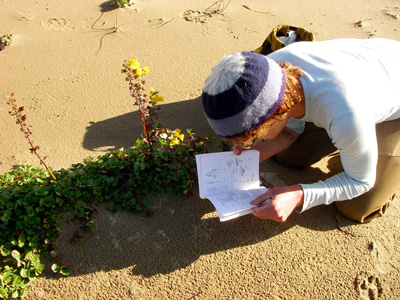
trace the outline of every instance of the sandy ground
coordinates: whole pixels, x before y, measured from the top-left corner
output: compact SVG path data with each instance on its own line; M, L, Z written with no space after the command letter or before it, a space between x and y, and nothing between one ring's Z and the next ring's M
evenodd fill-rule
M171 128L192 128L200 135L212 133L203 115L200 98L204 80L213 65L225 54L241 50L252 50L260 46L272 28L280 24L287 24L303 27L315 33L316 39L385 37L400 40L400 2L387 0L288 1L276 0L231 1L222 13L208 16L203 13L214 1L179 0L169 1L139 0L130 8L110 10L109 1L93 0L81 1L75 0L21 1L0 0L0 35L13 33L13 44L0 51L0 96L13 91L19 103L27 108L28 124L33 125L33 138L52 168L67 168L89 156L96 156L108 151L130 146L140 135L140 123L136 109L132 106L127 84L120 71L124 58L135 58L150 68L147 86L159 89L165 97L160 116L162 124ZM57 277L48 272L32 284L28 299L369 299L380 292L383 299L400 299L399 204L398 194L386 216L363 226L343 218L333 206L316 207L302 214L293 214L287 222L282 224L247 216L221 224L209 201L199 199L195 189L194 194L186 198L160 196L150 199L156 216L151 218L125 212L111 213L101 206L96 214L97 232L87 237L85 245L74 245L69 242L75 225L67 226L59 241L59 251L72 270L69 277ZM26 141L7 113L6 96L0 106L0 172L7 172L18 163L38 165L38 161L29 153ZM312 182L325 177L340 166L332 159L323 161L304 171L287 169L268 161L260 166L263 171L274 172L288 184Z

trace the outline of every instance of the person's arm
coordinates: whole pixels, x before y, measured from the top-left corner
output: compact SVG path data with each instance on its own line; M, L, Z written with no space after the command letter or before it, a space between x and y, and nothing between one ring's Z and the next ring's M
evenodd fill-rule
M328 205L336 201L341 201L355 198L367 192L374 186L376 175L376 169L378 158L378 148L374 122L370 122L364 119L347 119L346 122L342 122L336 125L333 121L331 127L330 134L336 146L340 151L340 158L344 171L329 178L314 183L306 184L301 184L304 192L304 202L300 212L304 211L321 204Z
M287 219L295 209L297 207L302 206L304 197L303 188L299 185L294 185L292 186L276 187L268 189L265 193L261 195L252 201L251 204L255 205L259 205L265 203L261 206L255 207L253 215L261 219L270 219L279 222L285 222Z
M260 151L260 162L261 162L290 147L298 137L300 135L294 131L284 127L280 133L274 138L270 139L258 139L255 143L251 148L252 149ZM233 146L233 150L236 155L240 155L244 148L237 144Z
M292 186L271 188L265 193L253 200L251 204L256 205L260 205L264 202L263 206L255 207L253 215L261 219L269 219L281 222L285 222L295 208L301 206L304 198L303 193L303 188L299 185L294 185ZM265 160L278 153L290 147L298 137L299 133L284 127L276 137L272 139L260 139L250 148L260 151L260 162ZM236 155L240 155L243 149L240 145L234 145L233 150Z

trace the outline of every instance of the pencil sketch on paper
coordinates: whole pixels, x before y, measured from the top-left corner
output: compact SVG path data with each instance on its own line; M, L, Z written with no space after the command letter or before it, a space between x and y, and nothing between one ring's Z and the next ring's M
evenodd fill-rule
M258 196L265 192L266 188L260 187L259 178L259 152L254 150L244 151L240 156L233 155L233 152L213 153L196 155L196 163L198 174L200 197L209 199L217 210L221 221L228 220L243 215L251 213L254 207L249 203Z

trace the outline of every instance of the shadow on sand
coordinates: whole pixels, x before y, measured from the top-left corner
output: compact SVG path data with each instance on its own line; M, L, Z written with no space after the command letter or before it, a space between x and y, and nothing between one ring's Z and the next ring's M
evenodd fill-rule
M148 277L158 274L167 274L190 265L201 256L266 241L285 232L295 226L300 226L320 231L327 231L337 229L337 212L334 206L321 206L301 214L293 213L287 222L279 223L268 220L260 220L250 215L226 222L220 222L210 201L198 198L197 187L193 187L193 194L182 198L164 195L152 195L147 197L154 213L154 217L147 217L142 214L125 212L112 213L106 209L106 203L100 205L96 214L96 234L87 234L84 245L71 244L71 237L80 224L65 224L62 234L58 242L58 252L63 259L63 263L71 267L71 275L76 276L100 271L119 270L127 267L132 268L132 274ZM134 137L140 137L140 125L132 125L140 122L136 112L128 114L93 124L88 128L84 141L85 148L93 150L99 148L110 147L110 150L129 147ZM201 135L211 132L203 115L200 98L196 98L177 104L162 105L162 119L170 120L167 124L172 128L184 128L191 127ZM261 164L261 171L274 172L288 184L292 184L307 178L310 182L327 177L327 174L316 168L309 168L305 170L287 169L270 160ZM49 271L44 275L51 278L58 277ZM324 215L323 222L320 215Z
M131 147L136 139L140 138L142 131L142 126L138 110L123 115L98 122L95 122L88 126L83 141L83 148L93 151L99 150L104 151L111 151ZM200 136L204 136L207 134L213 134L212 130L209 126L203 112L203 109L200 96L197 98L177 103L167 104L162 104L159 113L159 117L158 121L164 126L171 129L179 128L184 129L189 128L193 130Z
M158 274L167 274L188 266L197 260L200 256L254 244L267 240L279 235L297 225L310 228L325 231L337 229L336 212L334 207L318 207L311 211L300 214L294 213L287 222L282 223L266 220L260 220L250 215L226 222L220 222L211 204L195 195L183 198L162 195L149 197L154 213L153 217L123 211L116 213L108 211L105 204L101 204L96 214L97 233L88 234L83 245L71 244L71 238L78 225L74 224L66 224L58 243L58 252L61 256L64 264L71 267L71 275L76 276L101 271L119 270L131 266L133 274L148 277ZM57 277L47 272L46 276ZM322 223L321 215L325 215Z

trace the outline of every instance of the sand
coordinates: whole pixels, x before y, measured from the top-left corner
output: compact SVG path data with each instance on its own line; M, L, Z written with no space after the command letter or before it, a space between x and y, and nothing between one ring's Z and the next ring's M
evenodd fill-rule
M202 112L200 97L205 78L214 64L225 54L242 50L252 50L260 46L272 28L280 24L299 26L314 32L316 40L383 37L400 40L399 21L400 14L399 1L382 0L292 1L230 1L222 13L209 15L203 13L214 1L177 0L171 1L139 0L131 7L111 10L108 1L64 1L0 0L0 35L13 33L13 43L0 51L0 94L4 98L0 110L0 172L8 172L18 163L38 165L37 158L29 153L27 143L9 115L5 95L13 91L19 104L25 106L29 124L33 126L33 139L48 163L54 169L65 168L86 158L131 145L140 135L140 123L137 111L132 105L127 83L120 71L124 58L135 58L150 69L147 86L159 89L166 100L162 105L160 121L169 128L193 128L200 136L212 132ZM71 266L71 275L67 277L56 276L48 272L32 283L28 299L369 299L379 292L383 299L398 299L400 295L399 212L399 193L385 216L363 225L347 220L338 213L334 205L317 207L301 214L294 213L285 224L259 220L251 215L220 224L212 205L206 200L200 200L195 188L192 195L182 198L159 196L150 199L155 216L151 218L125 212L111 213L101 205L96 214L97 233L87 236L84 245L71 245L70 240L75 224L67 225L59 240L58 249L65 264ZM313 182L326 177L339 167L337 161L326 159L303 171L288 169L269 161L261 165L261 170L275 173L288 184Z

